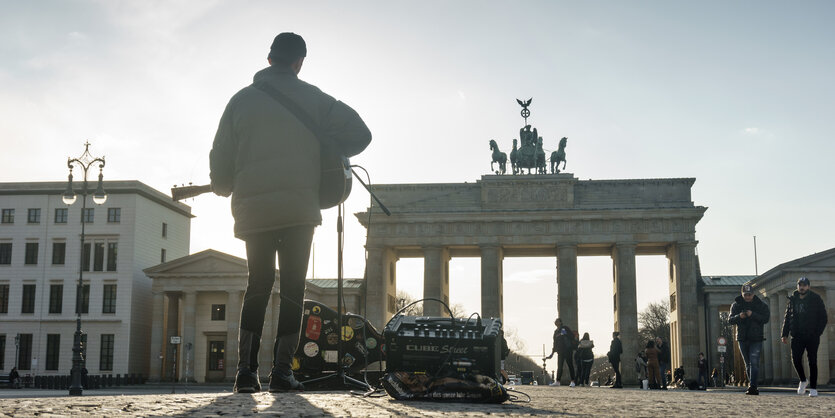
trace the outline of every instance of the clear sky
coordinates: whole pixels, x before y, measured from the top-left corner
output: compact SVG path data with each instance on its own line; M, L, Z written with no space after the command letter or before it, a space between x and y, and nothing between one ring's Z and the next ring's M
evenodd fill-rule
M568 136L567 171L582 179L616 179L694 177L693 201L708 209L696 232L703 275L754 274L753 235L757 236L760 273L783 262L835 246L832 181L835 50L835 3L828 1L779 2L769 1L528 1L312 2L268 1L0 1L0 182L65 180L67 157L80 155L88 139L93 154L107 157L106 180L139 180L165 192L172 184L208 182L208 154L220 115L229 98L263 68L271 39L281 31L295 31L306 38L309 53L300 77L356 108L375 134L370 148L352 161L369 169L373 183L473 182L489 172L489 139L494 139L508 152L522 122L515 99L533 98L530 121L545 139L545 149L554 150L560 137ZM549 341L556 309L555 259L510 259L505 262L505 326L523 338L528 353L539 354ZM596 355L605 354L612 328L610 258L585 256L578 261L580 329L597 341ZM227 199L204 195L193 200L192 253L210 248L245 257L243 242L234 239ZM451 261L451 300L478 311L479 260L465 257ZM666 298L666 260L661 256L638 258L639 306ZM315 277L335 277L335 210L329 210L315 237ZM346 277L362 277L364 230L352 215L346 223ZM404 259L398 265L398 286L418 297L422 288L422 260ZM356 213L368 205L366 192L356 187L346 211Z

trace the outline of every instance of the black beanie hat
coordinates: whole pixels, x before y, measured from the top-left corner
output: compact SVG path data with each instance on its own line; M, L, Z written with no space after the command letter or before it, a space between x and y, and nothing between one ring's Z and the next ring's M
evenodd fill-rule
M302 37L292 32L286 32L278 34L272 43L268 57L274 60L282 60L286 62L291 62L302 57L306 57L306 43Z

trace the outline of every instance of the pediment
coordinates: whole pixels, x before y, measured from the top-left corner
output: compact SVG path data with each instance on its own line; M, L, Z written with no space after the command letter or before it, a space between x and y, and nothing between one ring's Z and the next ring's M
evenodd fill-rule
M235 274L247 275L247 260L214 250L209 249L164 263L144 270L149 277L168 276L177 276L181 275L186 276L196 274L222 274L226 275Z

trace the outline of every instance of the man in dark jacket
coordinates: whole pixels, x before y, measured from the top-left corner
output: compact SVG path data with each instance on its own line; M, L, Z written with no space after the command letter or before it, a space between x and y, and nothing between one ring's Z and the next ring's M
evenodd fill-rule
M817 378L817 352L821 337L828 321L826 307L821 297L816 293L810 290L810 282L808 278L802 276L797 282L797 290L789 298L782 328L781 339L784 344L788 342L788 336L791 335L791 348L793 364L800 380L799 386L797 391L799 395L804 395L807 385L809 388L809 396L814 397L818 395L816 388ZM809 380L806 380L802 362L804 351L808 354L809 374Z
M573 357L573 352L577 346L573 331L568 326L563 324L560 318L556 318L555 323L556 329L553 335L553 342L552 353L546 359L552 358L555 351L558 356L557 377L553 385L559 386L563 370L563 362L567 363L571 380L570 387L575 387L575 373Z
M613 338L610 345L610 349L607 355L609 361L615 373L616 378L612 388L622 388L622 384L620 366L620 358L623 351L622 344L619 338L619 332L615 330L612 334Z
M746 367L746 372L749 382L749 386L745 394L750 395L758 395L758 372L762 347L764 338L763 325L769 321L770 311L769 306L755 295L751 284L744 284L741 290L741 296L737 296L731 307L729 321L730 325L736 325L738 345Z
M302 385L294 378L290 366L298 344L301 325L305 280L314 228L321 223L319 192L321 175L320 153L326 150L344 156L353 156L365 149L371 140L370 131L357 113L348 106L297 78L307 52L305 40L293 33L280 33L273 41L268 57L269 66L255 74L253 85L244 88L231 98L221 118L210 155L212 191L221 196L231 196L232 213L235 219L234 235L246 242L249 278L241 312L235 392L246 393L260 391L258 356L265 312L276 277L275 262L277 252L280 269L280 310L270 378L270 391L303 390ZM286 107L267 91L278 91L295 106ZM300 112L308 117L297 117Z
M655 344L656 342L656 347L659 351L658 359L659 361L659 368L661 375L661 388L659 389L667 390L667 382L668 384L667 372L670 371L671 361L671 351L669 345L660 337L656 337Z

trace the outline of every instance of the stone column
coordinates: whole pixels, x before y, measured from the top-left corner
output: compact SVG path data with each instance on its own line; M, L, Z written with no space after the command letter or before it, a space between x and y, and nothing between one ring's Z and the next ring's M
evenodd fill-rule
M781 343L780 348L780 359L779 359L782 378L784 383L796 380L795 379L795 374L791 360L790 341L787 345ZM785 309L788 302L787 295L791 293L784 290L778 291L778 305L781 311L785 314ZM782 330L782 317L779 322Z
M632 243L620 243L615 245L612 251L612 255L614 270L614 304L615 330L619 331L623 349L621 369L623 382L631 384L637 380L637 375L633 366L635 355L640 349L638 334L637 309L637 299L635 253L636 245ZM575 288L576 292L576 265L575 266ZM576 308L576 296L575 298L575 310ZM576 252L574 262L576 263ZM562 287L559 292L562 294Z
M194 349L196 345L196 291L192 290L186 290L184 296L183 319L183 337L179 348L181 363L179 368L181 375L181 380L187 379L193 382L194 358ZM186 348L188 343L192 344L192 348L189 354L189 370L185 370Z
M557 308L558 314L564 325L568 325L573 330L578 330L577 279L577 249L576 245L571 244L557 245L557 288L558 286Z
M153 292L152 303L152 322L150 362L149 380L153 382L159 382L161 378L161 374L163 346L164 313L164 291Z
M764 356L765 360L770 363L772 372L771 377L771 383L775 384L779 384L784 378L780 361L781 357L781 348L782 344L781 340L782 310L779 304L779 292L771 292L768 298L770 313L768 328L772 337L767 343L772 349L769 356Z
M368 255L367 266L367 319L382 333L383 327L395 311L396 299L396 282L395 265L396 259L392 250L383 246L371 245L366 247Z
M503 249L497 245L480 246L481 254L481 315L485 318L501 318L503 314Z
M238 290L227 291L226 323L227 327L224 367L226 380L234 381L239 357L238 354L238 341L240 318L242 306L242 291Z
M433 246L423 248L424 258L424 298L434 298L444 301L449 307L449 253L447 249L442 247ZM431 301L427 301L423 303L425 316L449 316L447 310L439 303Z
M173 369L175 361L179 368L179 360L174 356L175 352L175 346L170 343L170 337L175 336L182 336L180 325L180 301L182 294L173 292L166 292L168 303L165 338L163 342L164 354L163 379L167 381L176 377L176 373ZM179 347L177 347L177 353L180 352Z
M685 370L698 370L697 364L699 348L698 321L697 281L695 248L697 242L677 242L673 249L675 277L676 309L670 313L676 317L677 326L671 339L671 368L683 365Z
M771 361L772 353L772 349L775 340L772 335L770 323L772 318L770 302L770 298L764 297L763 295L759 295L762 299L769 307L769 324L764 325L763 329L765 341L763 343L763 349L761 357L761 366L760 371L759 384L770 384L773 380L773 365Z
M712 372L713 368L720 370L721 365L719 359L720 353L717 352L718 345L717 341L720 336L720 328L719 305L716 301L710 300L708 306L706 315L707 323L708 335L706 343L706 354L709 362L708 373Z

